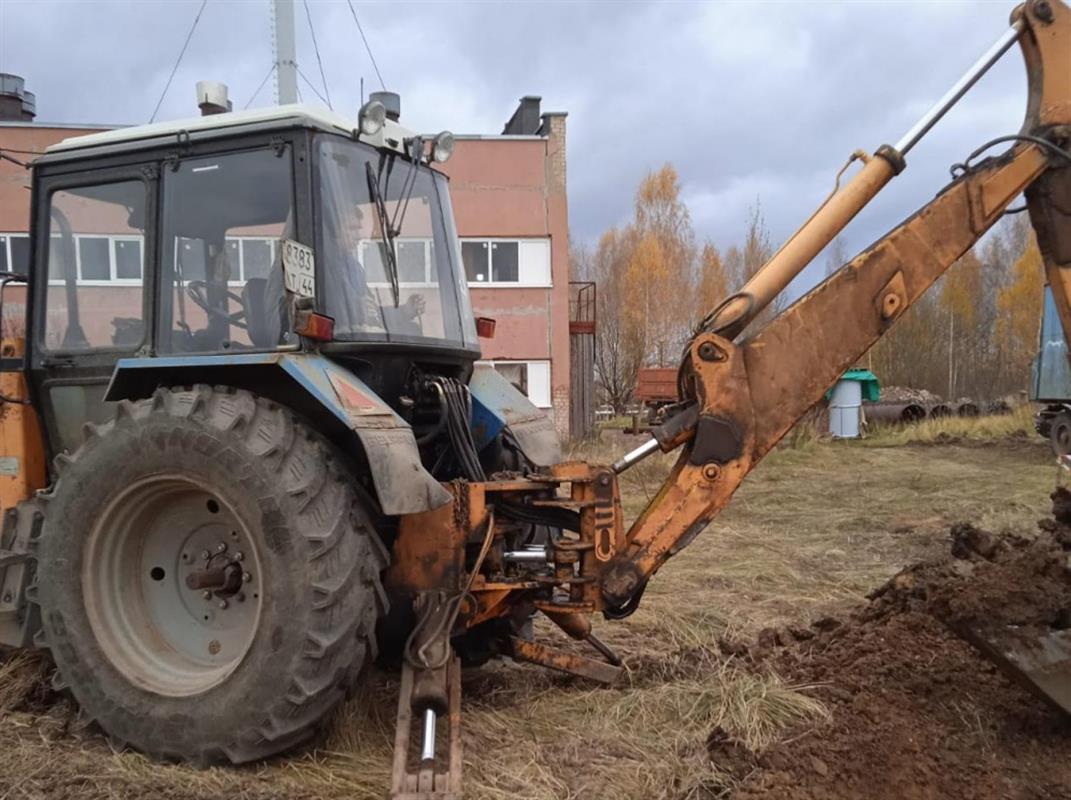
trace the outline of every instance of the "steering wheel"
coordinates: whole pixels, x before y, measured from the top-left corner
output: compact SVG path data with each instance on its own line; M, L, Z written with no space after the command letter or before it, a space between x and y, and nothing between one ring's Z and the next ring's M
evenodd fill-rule
M224 320L229 324L242 329L247 329L247 324L245 320L246 312L242 297L229 289L224 290L224 296L236 304L239 310L232 313L228 313L210 305L207 296L207 283L203 280L191 280L186 283L186 293L197 306L206 312L209 316Z

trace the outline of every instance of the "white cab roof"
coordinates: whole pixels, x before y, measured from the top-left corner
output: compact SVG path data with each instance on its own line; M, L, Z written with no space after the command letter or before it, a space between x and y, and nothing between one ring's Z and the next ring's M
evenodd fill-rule
M182 132L208 134L218 131L221 136L241 127L270 125L278 122L280 127L291 124L350 136L358 124L356 117L348 118L322 107L303 104L292 104L190 118L122 128L98 133L67 138L47 148L47 153L62 152L178 135ZM382 140L391 139L398 143L392 150L413 134L389 119L380 133L374 137L361 136L362 140L374 145L384 146Z

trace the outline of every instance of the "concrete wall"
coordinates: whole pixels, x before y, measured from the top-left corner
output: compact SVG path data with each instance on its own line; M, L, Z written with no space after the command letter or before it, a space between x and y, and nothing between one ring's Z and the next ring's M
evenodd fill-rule
M496 338L481 342L486 360L549 360L551 364L551 409L561 438L568 438L570 383L569 356L569 300L568 219L566 162L566 114L544 114L541 136L460 137L453 157L443 166L451 181L451 191L459 237L549 237L551 256L551 288L470 288L475 314L497 319Z
M0 233L25 232L29 230L30 212L30 172L24 168L0 158ZM102 128L64 128L33 124L0 122L0 148L12 157L26 163L36 157L30 153L43 152L45 148L68 137L100 131Z

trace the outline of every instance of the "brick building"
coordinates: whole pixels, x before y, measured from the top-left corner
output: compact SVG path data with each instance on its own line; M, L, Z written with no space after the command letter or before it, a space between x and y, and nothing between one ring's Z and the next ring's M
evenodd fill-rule
M484 358L551 414L563 439L569 436L570 380L568 222L566 171L566 114L541 112L539 97L524 97L500 135L458 135L455 153L443 170L450 175L454 211L475 314L497 319L496 337L482 341ZM118 127L113 125L35 123L33 98L16 76L0 75L0 151L24 161L62 139ZM9 160L0 159L0 269L24 271L28 265L29 173ZM120 237L96 237L79 248L79 280L121 294L131 280L123 274L126 252L133 244ZM243 269L254 269L273 252L274 242L245 237L229 244Z

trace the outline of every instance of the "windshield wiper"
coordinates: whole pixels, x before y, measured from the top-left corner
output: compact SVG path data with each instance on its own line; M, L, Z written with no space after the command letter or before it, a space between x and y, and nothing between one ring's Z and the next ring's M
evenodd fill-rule
M366 161L366 169L369 188L376 211L384 244L384 258L390 283L394 307L398 308L400 301L399 275L395 249L395 239L399 232L391 224L379 186L377 171L372 165L371 161Z
M379 171L373 168L371 161L366 161L366 168L370 190L376 209L385 245L387 265L395 308L399 306L400 293L399 278L395 239L400 235L402 226L415 185L424 145L422 138L418 136L408 141L411 154L409 169L404 180L400 197L396 207L393 219L389 219L379 184L379 174L382 170L385 158L381 157ZM388 186L395 157L391 157L386 179Z

